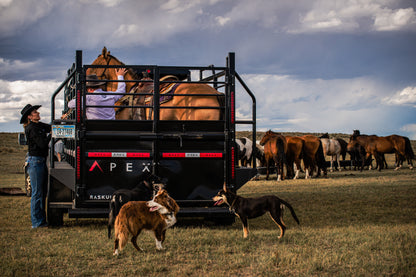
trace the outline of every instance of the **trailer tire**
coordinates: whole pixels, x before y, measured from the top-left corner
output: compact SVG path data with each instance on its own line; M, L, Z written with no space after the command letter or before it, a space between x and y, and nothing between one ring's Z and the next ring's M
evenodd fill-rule
M56 227L64 225L63 224L63 213L64 213L62 209L54 208L48 208L47 213L47 217L48 225L51 226L56 226Z

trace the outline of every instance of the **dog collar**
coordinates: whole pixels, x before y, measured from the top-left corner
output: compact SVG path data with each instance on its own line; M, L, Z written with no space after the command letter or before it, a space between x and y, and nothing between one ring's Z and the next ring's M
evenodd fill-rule
M229 209L230 211L235 213L235 209L233 207L234 204L237 199L236 197L230 206Z

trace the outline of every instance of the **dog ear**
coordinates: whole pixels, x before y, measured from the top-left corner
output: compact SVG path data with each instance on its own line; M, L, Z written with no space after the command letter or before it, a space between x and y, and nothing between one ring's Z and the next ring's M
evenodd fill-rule
M227 191L227 187L225 181L223 185L223 190L226 191Z

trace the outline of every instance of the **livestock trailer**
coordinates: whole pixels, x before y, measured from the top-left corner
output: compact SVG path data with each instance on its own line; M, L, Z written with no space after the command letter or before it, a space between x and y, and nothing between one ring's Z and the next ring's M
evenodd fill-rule
M47 203L47 214L49 225L62 225L64 212L73 218L95 218L108 216L109 202L114 191L121 188L130 189L135 187L143 174L151 173L165 180L167 190L180 206L178 217L198 217L224 223L234 222L234 216L227 207L216 207L211 199L224 185L235 191L242 186L256 174L256 168L244 168L238 166L235 140L237 124L244 124L250 126L255 141L256 118L255 97L235 70L235 54L230 52L226 58L226 65L221 67L211 65L203 67L189 66L123 65L100 65L105 71L120 67L124 67L139 73L145 72L152 76L155 96L158 100L158 89L164 81L159 81L162 74L180 75L178 83L204 83L213 87L221 93L224 103L218 107L222 115L219 120L160 120L159 111L163 108L157 100L145 107L153 109L154 119L144 120L89 120L86 116L86 110L89 106L86 100L86 73L89 68L97 68L97 65L85 65L82 61L82 51L77 50L74 63L67 73L67 77L54 93L51 99L52 144L61 138L64 142L65 160L58 162L53 160L53 146L50 153L49 184ZM239 93L247 93L252 102L252 118L248 120L236 120L236 98ZM66 119L61 119L59 115L68 112L68 102L72 99L76 99L76 106ZM240 83L241 92L236 93L236 80ZM125 108L144 108L131 103ZM58 101L65 103L58 109ZM103 79L104 83L115 80ZM191 107L204 109L208 107Z

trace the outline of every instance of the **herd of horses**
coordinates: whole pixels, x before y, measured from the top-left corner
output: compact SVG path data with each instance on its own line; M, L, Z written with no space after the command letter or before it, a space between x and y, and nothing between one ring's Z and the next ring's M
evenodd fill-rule
M367 166L371 168L373 156L376 162L376 168L380 170L388 167L385 158L384 154L395 154L396 160L395 164L396 170L400 168L406 159L410 169L413 169L412 161L415 157L409 138L397 135L393 135L384 137L373 135L363 135L356 129L350 137L349 143L341 138L330 138L327 133L319 137L313 135L295 136L286 136L269 130L264 134L259 143L255 145L254 150L247 151L247 147L252 147L252 142L247 138L237 139L237 147L239 158L242 161L241 166L247 166L247 161L252 161L257 163L256 165L266 167L266 179L268 179L271 171L270 168L275 167L278 181L288 178L298 179L302 166L301 163L302 159L305 173L305 178L317 177L321 175L327 176L327 163L325 157L330 156L330 172L337 168L341 172L340 157L345 161L347 152L351 157L350 166L361 171ZM254 155L248 157L247 153L254 153ZM286 167L286 177L285 174L284 167Z
M350 154L352 165L362 171L364 167L370 165L373 156L376 162L376 167L380 170L387 166L384 154L394 153L396 157L396 169L400 168L406 159L410 168L413 168L412 162L414 155L409 138L397 135L383 137L372 135L362 135L358 130L354 131L348 143L342 139L331 139L328 134L318 137L312 135L296 136L284 136L270 130L265 133L260 142L253 147L253 143L247 138L236 139L237 152L241 161L241 166L246 166L252 161L260 160L260 166L266 166L266 180L269 176L271 166L275 166L278 180L285 179L284 170L285 166L287 178L298 178L302 167L302 159L305 172L305 179L314 176L327 175L326 156L330 156L330 171L338 165L338 170L342 170L339 164L341 155L345 161L346 152ZM175 87L175 96L168 101L160 103L159 120L221 120L221 109L223 94L218 91L208 84L179 82L175 76L169 75L160 80L159 87L160 95L164 89ZM118 102L116 119L125 120L133 119L152 120L154 116L152 108L154 88L153 80L144 74L128 69L125 78L127 94ZM110 82L117 79L114 68L107 66L124 66L124 64L116 58L104 47L101 53L88 69L86 75L96 74L99 79L107 80L107 91L115 91L117 87L117 82ZM199 110L195 107L205 107Z

